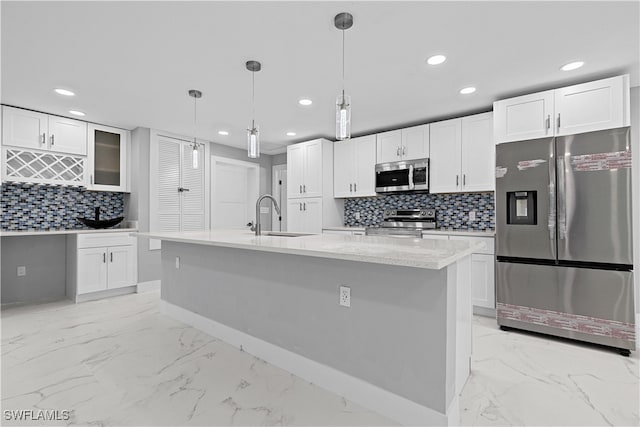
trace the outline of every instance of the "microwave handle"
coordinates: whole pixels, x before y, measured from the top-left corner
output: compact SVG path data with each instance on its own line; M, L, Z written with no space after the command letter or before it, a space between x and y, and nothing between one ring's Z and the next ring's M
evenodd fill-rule
M409 165L409 189L412 190L414 189L414 169L413 165Z

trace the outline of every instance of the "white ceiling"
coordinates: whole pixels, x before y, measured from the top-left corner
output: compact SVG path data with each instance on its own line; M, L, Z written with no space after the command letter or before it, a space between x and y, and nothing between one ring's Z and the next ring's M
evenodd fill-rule
M493 101L505 97L621 73L630 73L633 87L639 83L640 2L396 2L64 2L1 2L2 103L68 116L69 108L87 112L86 120L132 129L140 125L185 135L193 135L193 103L186 90L199 88L205 95L198 102L198 137L224 144L245 147L245 130L251 118L251 73L244 68L246 59L261 60L264 69L256 75L256 120L261 129L264 153L276 153L287 144L320 136L334 138L334 102L341 85L341 34L333 25L333 15L346 10L354 15L354 27L346 32L346 93L352 96L352 134L356 135L490 109ZM573 60L585 60L586 66L573 72L561 72L558 67ZM438 67L425 65L425 58L441 52L449 59ZM78 96L68 99L52 92L55 87L71 88ZM478 87L476 94L460 96L459 89L471 85ZM307 96L315 102L309 107L301 107L297 100ZM230 136L218 136L218 130L229 130ZM297 131L297 137L285 137L286 131Z

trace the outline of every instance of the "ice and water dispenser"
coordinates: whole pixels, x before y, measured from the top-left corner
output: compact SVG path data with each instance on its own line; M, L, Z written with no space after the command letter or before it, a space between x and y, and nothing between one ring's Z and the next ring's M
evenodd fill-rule
M518 225L537 225L537 191L514 191L506 193L507 201L507 224Z

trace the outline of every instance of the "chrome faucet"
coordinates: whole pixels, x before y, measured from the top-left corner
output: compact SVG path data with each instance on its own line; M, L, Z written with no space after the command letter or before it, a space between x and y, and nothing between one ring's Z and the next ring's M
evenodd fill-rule
M254 227L255 235L260 237L261 233L260 208L260 205L263 199L268 198L273 202L276 213L280 216L281 212L277 202L273 196L269 194L265 194L258 198L256 205L256 217Z

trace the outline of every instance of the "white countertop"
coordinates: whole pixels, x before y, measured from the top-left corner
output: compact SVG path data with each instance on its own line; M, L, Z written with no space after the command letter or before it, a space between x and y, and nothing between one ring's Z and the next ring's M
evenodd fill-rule
M0 237L36 236L60 235L93 233L126 232L136 232L138 228L109 228L107 229L72 229L50 230L41 230L7 231L0 231Z
M427 239L402 239L386 237L327 234L317 234L297 237L255 236L252 232L244 230L212 230L208 231L182 232L161 232L135 233L136 236L177 242L289 254L362 262L432 269L441 269L474 252L482 247L483 243Z
M486 237L491 237L491 238L495 236L495 230L470 230L452 229L440 228L442 229L423 230L423 235L434 234L442 234L458 236ZM366 227L364 227L335 226L337 227L327 227L322 230L330 231L349 231L364 232Z

